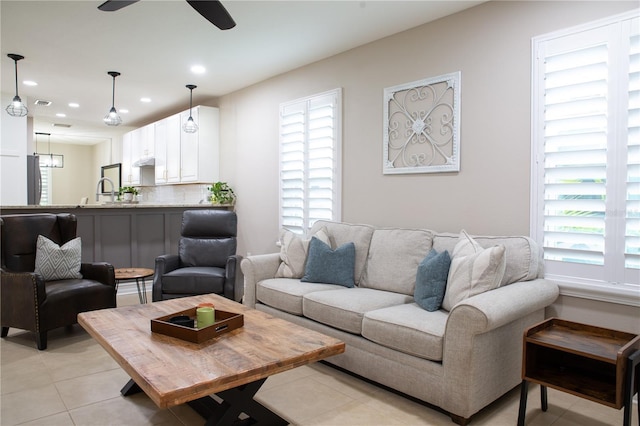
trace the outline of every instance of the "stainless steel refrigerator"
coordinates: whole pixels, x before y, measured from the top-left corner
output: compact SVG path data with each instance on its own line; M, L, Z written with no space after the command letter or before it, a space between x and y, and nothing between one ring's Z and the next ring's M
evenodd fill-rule
M42 180L39 162L39 156L35 155L27 155L27 180L28 178L27 187L27 205L39 205L41 200L42 188Z

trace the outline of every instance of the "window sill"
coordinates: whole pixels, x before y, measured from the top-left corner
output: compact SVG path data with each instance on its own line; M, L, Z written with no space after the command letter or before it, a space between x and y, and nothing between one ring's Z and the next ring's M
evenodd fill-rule
M557 283L560 289L560 294L564 296L568 296L619 304L640 307L640 286L605 284L587 281L580 281L564 276L548 276L544 277Z

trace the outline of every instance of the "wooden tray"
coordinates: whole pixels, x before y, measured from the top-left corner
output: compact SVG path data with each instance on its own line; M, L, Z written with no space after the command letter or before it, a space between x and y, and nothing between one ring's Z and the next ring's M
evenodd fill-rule
M169 319L175 316L185 315L195 320L196 316L196 307L190 309L173 313L168 315L151 320L151 331L184 340L196 343L200 343L241 327L244 325L244 318L242 314L222 311L215 309L215 324L200 329L183 326L171 323Z

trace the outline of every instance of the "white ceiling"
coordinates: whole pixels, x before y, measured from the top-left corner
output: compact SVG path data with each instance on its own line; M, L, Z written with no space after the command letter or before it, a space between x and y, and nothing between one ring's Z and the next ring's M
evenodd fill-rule
M189 94L186 84L197 84L193 93L195 105L288 71L482 3L478 1L251 1L226 0L222 2L237 23L234 29L221 31L202 17L183 0L143 0L115 12L101 12L97 8L103 1L10 1L2 0L0 4L1 76L1 92L12 97L15 91L14 62L5 55L13 52L26 57L18 63L19 95L29 100L29 115L34 117L34 131L52 134L51 142L95 143L111 137L116 133L136 127L188 108ZM111 106L112 80L107 71L117 71L115 106L131 111L122 115L123 125L114 129L103 124L102 119ZM207 73L200 75L191 74L190 67L196 64L204 66ZM35 99L53 101L50 107L34 106ZM39 86L29 87L22 84L23 79L36 81ZM72 124L68 129L53 127L53 123ZM140 103L140 97L151 97L152 103ZM81 108L68 108L68 102L77 102ZM55 113L66 113L66 118L57 118Z

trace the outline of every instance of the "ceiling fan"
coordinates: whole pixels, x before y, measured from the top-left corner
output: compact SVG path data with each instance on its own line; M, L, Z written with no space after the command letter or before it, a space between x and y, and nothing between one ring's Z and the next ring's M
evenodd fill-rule
M187 3L191 6L206 19L222 30L232 29L236 24L233 19L221 3L219 0L201 0L197 1L187 0ZM140 0L108 0L97 7L102 11L116 11Z

